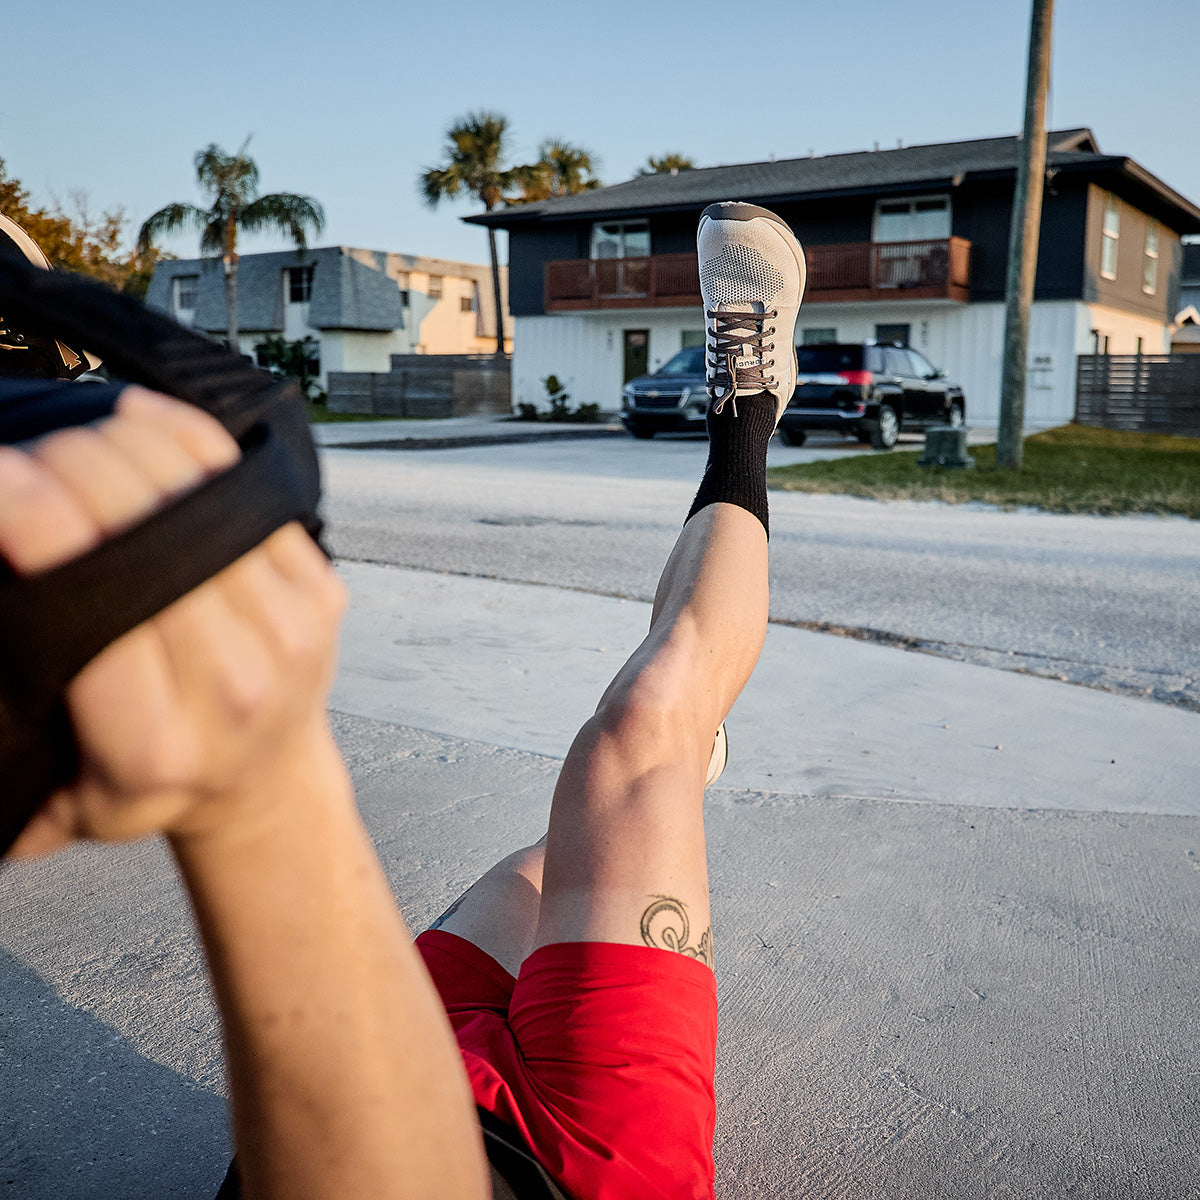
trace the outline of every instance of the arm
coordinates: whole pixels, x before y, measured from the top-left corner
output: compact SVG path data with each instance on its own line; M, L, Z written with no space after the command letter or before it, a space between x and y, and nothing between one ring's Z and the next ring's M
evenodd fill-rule
M481 1197L488 1193L478 1130L459 1055L434 991L418 959L355 809L351 788L323 714L344 598L341 584L302 530L290 525L219 575L102 652L73 682L67 695L83 765L75 783L53 795L13 848L14 855L46 852L75 838L118 840L165 833L191 896L210 965L227 1040L235 1133L248 1197ZM234 460L237 448L215 422L193 409L129 388L110 421L49 436L27 453L0 448L0 551L18 570L30 574L65 560Z

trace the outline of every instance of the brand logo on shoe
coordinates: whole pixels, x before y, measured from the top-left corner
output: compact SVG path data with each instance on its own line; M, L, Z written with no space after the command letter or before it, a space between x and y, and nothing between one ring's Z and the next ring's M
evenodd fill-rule
M735 367L739 369L746 368L754 368L760 366L762 362L761 358L750 356L735 359Z

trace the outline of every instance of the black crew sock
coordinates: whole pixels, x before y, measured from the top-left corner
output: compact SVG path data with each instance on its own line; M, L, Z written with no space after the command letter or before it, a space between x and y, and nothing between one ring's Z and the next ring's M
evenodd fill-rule
M726 502L742 507L758 518L769 536L766 466L767 447L775 427L777 408L774 397L764 393L762 397L740 397L735 418L733 400L727 400L719 415L710 407L707 417L709 440L708 461L699 488L688 515L688 520L704 507L717 502Z

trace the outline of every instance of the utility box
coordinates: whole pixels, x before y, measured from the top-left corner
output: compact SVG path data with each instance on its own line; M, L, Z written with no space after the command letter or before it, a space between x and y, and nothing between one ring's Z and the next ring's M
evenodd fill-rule
M967 429L963 426L942 426L929 429L926 434L924 451L917 465L921 467L937 467L957 469L975 468L975 461L967 452Z

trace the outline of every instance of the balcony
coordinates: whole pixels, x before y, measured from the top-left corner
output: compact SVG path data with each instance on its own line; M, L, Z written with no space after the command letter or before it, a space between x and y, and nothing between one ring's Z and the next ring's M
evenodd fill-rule
M970 242L953 236L948 239L879 244L863 243L806 246L808 277L806 300L821 303L914 299L937 299L964 302L968 299ZM671 254L638 258L565 260L547 262L545 269L545 308L547 312L640 308L691 307L701 304L696 254Z

